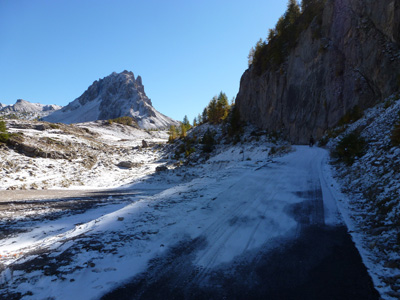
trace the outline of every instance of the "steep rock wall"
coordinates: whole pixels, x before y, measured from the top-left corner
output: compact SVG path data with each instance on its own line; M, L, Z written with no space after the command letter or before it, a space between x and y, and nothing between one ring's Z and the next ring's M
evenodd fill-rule
M400 33L400 0L327 0L323 9L322 26L314 20L308 28L302 32L295 47L281 66L268 69L258 76L251 65L242 76L236 102L241 116L244 120L271 131L281 131L292 143L307 143L311 134L318 139L329 128L335 126L345 113L357 105L367 109L400 89L400 53L399 49ZM315 38L315 27L319 27L321 37Z

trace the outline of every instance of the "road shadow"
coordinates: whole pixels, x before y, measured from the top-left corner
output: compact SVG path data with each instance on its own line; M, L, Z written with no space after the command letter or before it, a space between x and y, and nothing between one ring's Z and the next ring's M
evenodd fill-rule
M279 245L270 251L269 245L244 253L229 264L210 270L205 270L192 263L198 251L207 246L207 242L204 237L182 242L171 249L165 256L154 259L149 263L147 271L135 277L131 281L102 297L101 300L122 299L287 299L306 299L310 300L331 299L367 300L378 299L380 294L376 291L358 252L355 247L345 227L334 227L313 225L302 229L299 238L292 240L276 240L272 242Z

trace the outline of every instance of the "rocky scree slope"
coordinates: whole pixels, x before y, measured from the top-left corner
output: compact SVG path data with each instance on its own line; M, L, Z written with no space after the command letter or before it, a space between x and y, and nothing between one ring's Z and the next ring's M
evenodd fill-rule
M291 49L283 63L279 65L270 64L266 70L259 75L252 64L242 76L236 102L243 119L260 127L272 131L280 131L294 143L306 143L311 135L317 138L321 137L327 129L335 126L345 113L357 106L363 109L370 107L399 90L400 80L400 53L399 49L400 33L400 3L396 0L383 0L379 1L369 0L321 0L322 10L312 21L307 29L303 30L297 38L296 46Z
M146 129L168 128L171 125L177 125L177 122L155 110L150 99L146 96L140 75L136 79L133 73L128 71L124 71L120 73L114 73L102 79L95 81L81 96L70 103L62 109L44 118L43 121L67 123L66 124L87 122L92 121L113 119L124 116L129 116L133 118L141 128Z

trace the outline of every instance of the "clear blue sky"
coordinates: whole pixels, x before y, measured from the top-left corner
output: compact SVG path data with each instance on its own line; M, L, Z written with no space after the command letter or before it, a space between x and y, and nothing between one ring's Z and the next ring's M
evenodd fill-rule
M145 91L157 110L177 120L182 120L186 113L191 121L208 103L213 96L224 90L230 100L237 95L241 76L247 67L247 57L249 50L260 37L264 39L286 8L287 0L140 0L0 0L0 103L13 105L18 98L38 103L65 105L77 98L96 80L112 73L127 70L142 76Z

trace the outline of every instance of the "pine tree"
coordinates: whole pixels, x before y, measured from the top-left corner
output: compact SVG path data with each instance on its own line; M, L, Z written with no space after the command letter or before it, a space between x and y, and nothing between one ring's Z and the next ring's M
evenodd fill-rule
M185 132L184 136L186 136L186 132L192 127L187 116L188 115L185 115L183 121L181 125L181 129L183 125Z
M277 34L275 29L269 29L268 37L267 39L269 43L276 35Z
M213 124L217 124L218 122L217 104L218 100L216 96L214 96L210 102L207 109L207 115L209 122Z
M187 115L185 115L183 121L183 123L186 127L190 127L190 123L188 118Z
M169 143L173 143L178 136L177 130L175 126L173 125L171 125L169 131L169 136L168 141Z
M185 138L187 134L187 128L185 124L181 123L180 128L180 138Z
M289 25L290 25L294 24L301 14L301 11L299 6L297 0L289 0L288 2L287 11L285 15L285 20L286 18Z
M199 125L203 123L202 117L201 114L198 114L197 120Z
M254 47L252 47L249 52L248 57L248 66L252 65L253 63L255 52L255 51Z
M204 109L202 113L201 119L203 124L208 122L209 121L208 118L208 111L207 107L205 108Z
M215 134L212 132L211 132L209 128L208 128L202 139L201 143L203 144L203 151L209 153L213 151L215 142L214 137Z
M219 123L223 121L227 116L229 112L230 107L228 102L228 98L226 94L222 92L220 92L220 93L217 100L217 106L216 111L217 109L217 114L216 119L217 117L217 123Z
M195 117L193 121L193 127L196 127L198 124L197 118Z

